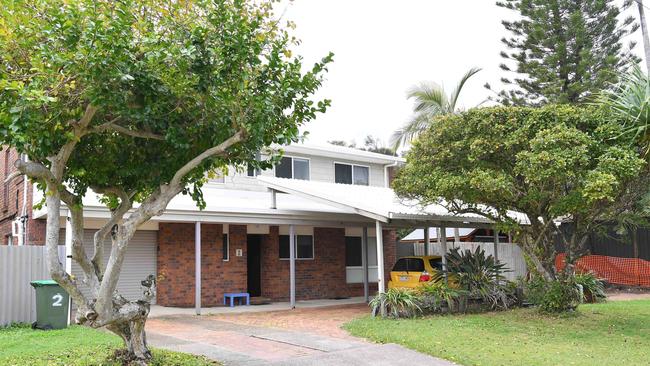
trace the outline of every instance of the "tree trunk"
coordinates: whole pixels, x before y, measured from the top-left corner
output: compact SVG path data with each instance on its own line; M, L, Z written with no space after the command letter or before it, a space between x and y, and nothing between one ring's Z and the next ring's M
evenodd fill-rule
M146 338L145 327L146 320L149 312L149 303L139 303L140 313L136 316L128 320L124 320L113 323L107 326L107 329L119 336L123 339L127 352L123 357L124 361L130 362L130 364L141 365L147 365L151 359L152 355L148 347ZM134 303L130 303L132 306Z
M642 0L636 0L639 13L639 18L641 26L645 55L646 69L649 74L650 72L650 42L647 25L644 12L644 6Z

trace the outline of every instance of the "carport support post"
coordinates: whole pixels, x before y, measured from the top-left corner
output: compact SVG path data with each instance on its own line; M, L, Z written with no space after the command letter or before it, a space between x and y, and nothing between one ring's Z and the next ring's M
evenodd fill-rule
M499 259L498 253L499 239L499 232L497 228L495 227L493 231L494 249L493 247L495 263L497 263L498 265ZM497 271L496 274L498 279L498 277L499 273L497 269Z
M376 234L377 254L378 276L378 290L379 294L385 293L385 283L384 264L383 241L383 230L381 221L376 221ZM383 318L386 314L386 308L382 303L380 311Z
M294 225L289 225L289 241L290 249L289 247L290 261L290 305L292 309L294 309L296 300L295 295L295 248L296 250L295 241L295 229Z
M368 229L365 225L362 229L362 259L363 275L364 295L365 303L369 302L368 264Z
M443 271L445 283L446 283L448 278L447 269L447 258L446 260L447 248L446 227L442 225L439 229L438 236L440 240L441 244L442 254L442 259Z
M425 227L424 230L424 255L427 256L429 255L430 240L429 227Z
M70 216L69 212L66 218L65 233L65 271L70 275L72 275L72 229ZM68 301L67 320L67 325L70 325L71 309L71 305L72 301Z
M201 315L201 223L196 221L195 226L195 307L196 315Z

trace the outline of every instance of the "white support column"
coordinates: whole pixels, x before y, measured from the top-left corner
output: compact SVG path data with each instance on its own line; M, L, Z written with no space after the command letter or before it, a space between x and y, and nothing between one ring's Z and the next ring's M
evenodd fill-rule
M65 232L65 270L68 274L72 274L72 232L71 219L69 213L66 219Z
M498 262L498 254L499 238L499 234L497 229L495 227L493 230L493 235L494 249L493 247L495 261Z
M427 256L430 254L430 234L429 232L430 228L428 227L426 227L422 230L424 230L424 255Z
M365 302L369 302L369 291L368 268L368 229L365 225L362 229L362 244L361 242L362 250L362 258L363 276L364 292L364 296Z
M454 228L454 243L453 248L455 248L459 246L460 240L459 228L455 227L457 228Z
M379 293L385 293L385 283L384 264L383 241L383 229L381 221L376 221L376 232L377 254L378 278L378 289Z
M196 315L201 315L201 251L201 223L196 221L195 226L195 309Z
M68 274L72 275L72 230L70 214L68 212L68 216L66 217L65 234L65 270ZM69 300L68 303L67 324L70 325L71 309L71 305L72 301Z
M438 236L441 244L442 256L442 261L444 277L444 278L446 282L448 277L447 274L447 258L446 260L447 248L446 228L447 227L443 226L439 228L439 231Z
M295 237L295 229L294 225L289 225L289 241L290 249L289 247L290 261L290 305L293 310L295 307L296 298L295 289L296 289L295 282L295 257L296 253L295 252L296 248Z

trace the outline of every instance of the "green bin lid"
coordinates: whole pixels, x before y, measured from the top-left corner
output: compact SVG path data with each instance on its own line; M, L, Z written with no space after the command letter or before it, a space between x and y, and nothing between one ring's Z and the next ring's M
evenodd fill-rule
M33 287L52 286L58 286L58 284L56 281L49 279L51 280L39 280L31 281L30 283Z

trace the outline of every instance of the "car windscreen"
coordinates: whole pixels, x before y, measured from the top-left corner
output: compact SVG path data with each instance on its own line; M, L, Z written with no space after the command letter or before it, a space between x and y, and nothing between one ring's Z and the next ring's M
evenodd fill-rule
M406 258L400 258L395 264L392 270L392 271L399 272L404 272L408 271L408 259Z

